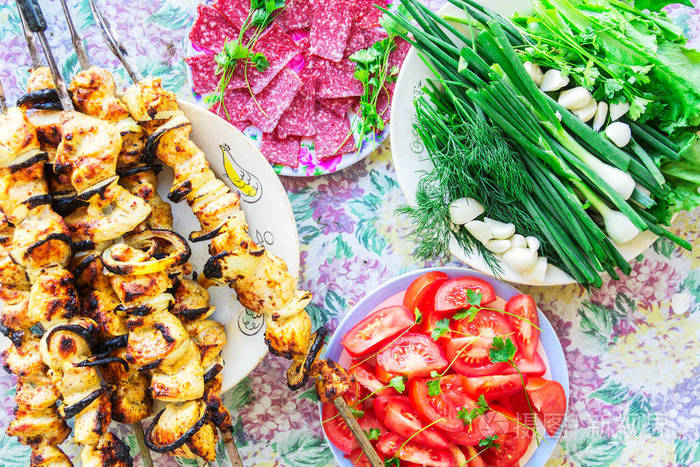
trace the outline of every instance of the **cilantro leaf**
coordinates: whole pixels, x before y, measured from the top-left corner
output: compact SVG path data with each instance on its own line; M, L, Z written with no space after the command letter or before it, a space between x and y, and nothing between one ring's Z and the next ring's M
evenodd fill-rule
M489 410L490 408L483 394L481 394L477 400L477 403L478 407L482 408L485 410Z
M450 325L449 327L450 319L446 318L440 320L436 322L434 327L431 333L431 338L436 341L450 331Z
M378 440L381 434L381 431L377 428L372 428L368 430L364 430L365 435L366 435L369 440Z
M390 381L388 385L388 386L393 388L400 394L402 394L405 390L405 382L403 376L394 376Z
M489 351L490 360L494 363L507 362L512 360L516 352L516 347L510 338L494 337L492 342L492 346Z
M358 418L359 417L363 417L365 414L366 413L362 410L357 409L353 407L350 407L350 410L354 417Z
M473 321L480 310L480 308L476 307L469 307L458 312L453 315L452 319L456 320L460 320L468 317L468 321Z
M467 289L466 293L467 299L467 303L473 306L480 306L483 298L482 292L478 289Z
M264 72L268 68L270 64L268 60L264 54L260 53L255 53L251 56L250 60L254 67L259 71Z
M414 311L415 321L416 324L420 323L422 320L422 314L420 310L416 307Z
M385 467L399 467L400 465L399 459L395 456L394 457L387 459L384 460L384 463Z
M490 409L482 394L480 396L477 402L477 407L470 409L464 407L457 412L457 417L463 420L463 424L466 425L471 424L478 416L482 415Z
M428 395L432 397L438 396L441 392L440 378L435 379L431 379L427 381Z
M496 435L492 435L481 439L478 443L478 447L485 448L496 448L500 447L500 444L496 443L498 436Z

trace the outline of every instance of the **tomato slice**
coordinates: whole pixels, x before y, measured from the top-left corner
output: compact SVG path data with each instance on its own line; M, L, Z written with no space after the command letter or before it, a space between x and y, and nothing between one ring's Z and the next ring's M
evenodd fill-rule
M492 286L487 282L479 278L468 276L461 277L449 280L442 284L436 293L435 298L435 310L439 312L453 311L470 307L467 298L467 290L480 290L482 295L481 305L485 305L492 302L496 299L496 295Z
M403 304L408 310L413 312L417 308L425 316L434 310L434 304L435 294L440 286L449 279L445 273L437 271L431 271L420 276L411 283L405 292Z
M369 432L373 429L378 429L380 433L380 436L388 432L387 428L384 425L376 416L373 410L369 408L364 409L364 415L360 418L358 420L359 425L365 432ZM373 443L377 440L371 440Z
M529 378L526 385L526 390L530 398L532 404L538 416L544 425L547 432L551 437L555 434L563 422L565 416L567 403L566 395L562 386L556 381L547 380L542 378Z
M461 337L452 338L446 345L446 350L448 359L455 362L454 367L456 371L467 376L480 376L502 373L509 364L503 363L492 363L490 357L490 351L494 337L512 334L512 328L503 315L497 312L488 310L479 311L471 322L466 319L457 322L457 331Z
M324 403L322 407L322 424L326 435L333 445L345 453L350 453L359 446L352 433L334 405L330 403Z
M486 400L491 400L500 398L520 391L523 387L522 381L519 375L496 375L477 377L470 377L466 379L466 390L471 397L476 400L479 396L483 394Z
M384 384L379 380L377 376L366 367L361 364L352 368L349 372L361 386L371 393L378 394L394 391L390 388L384 388Z
M391 401L394 400L402 401L403 403L410 404L409 398L405 396L383 396L381 395L374 398L373 403L374 413L377 418L381 423L385 425L386 409L387 404Z
M445 319L450 319L453 313L447 312L438 312L434 311L423 316L423 332L430 336L432 332L437 326L438 321ZM449 332L439 338L437 342L446 342L450 337Z
M533 359L527 359L523 354L516 353L514 359L514 363L521 372L525 375L536 377L544 375L546 371L546 366L544 360L539 354L535 354ZM506 369L500 374L517 374L517 371L512 366L508 365Z
M519 460L527 451L533 436L533 432L514 421L516 415L502 407L491 406L496 413L496 418L500 418L498 425L499 426L497 443L500 445L496 448L489 448L480 455L489 467L511 467L518 464Z
M381 347L383 343L394 337L411 326L414 322L415 318L413 313L403 306L391 306L373 312L353 327L343 338L341 344L350 355L354 357L358 357L372 352Z
M408 438L413 436L412 441L420 445L439 448L447 448L449 443L446 437L433 427L429 427L419 432L424 426L420 419L415 409L408 403L397 400L391 400L386 406L386 413L384 421L385 425L392 431L403 438Z
M515 333L515 338L520 352L522 352L526 359L532 360L537 352L537 348L539 343L539 330L534 326L539 326L539 321L536 303L530 295L524 294L520 294L510 298L506 304L505 309L508 314L507 317Z
M348 460L356 467L372 467L370 462L364 453L361 449L355 449L352 453L343 455Z
M467 460L466 464L463 464L469 467L488 467L485 463L481 458L478 453L477 449L471 446L467 446L462 448L461 448L463 453Z
M448 432L455 432L462 431L463 425L462 421L457 418L457 411L454 405L441 394L430 396L428 390L427 384L429 378L412 379L409 383L409 395L414 407L425 422L430 423L439 420L434 426Z
M402 466L409 462L420 465L436 467L456 467L457 465L449 449L443 448L433 448L426 446L422 446L413 440L405 444L405 439L393 433L390 433L380 439L377 445L377 449L379 453L386 457L392 457L396 456L404 462L400 462Z
M381 368L383 372L404 375L410 378L429 375L433 371L442 371L447 367L448 363L441 348L428 336L418 333L406 333L398 338L392 345L380 352L377 356L377 368Z
M380 382L384 384L388 384L395 376L399 376L397 374L388 372L384 370L384 368L379 365L378 364L375 368L375 374L377 378Z

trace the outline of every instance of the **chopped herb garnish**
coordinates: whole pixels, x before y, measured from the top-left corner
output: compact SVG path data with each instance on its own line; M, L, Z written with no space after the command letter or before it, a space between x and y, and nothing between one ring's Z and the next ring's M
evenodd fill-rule
M431 332L431 338L436 341L443 336L449 332L450 332L450 318L446 318L440 320L436 322L434 327Z
M492 342L492 346L489 352L490 359L494 363L511 362L515 354L517 349L516 347L510 338L494 337Z
M496 443L498 436L496 435L491 435L479 440L478 445L478 447L487 448L496 448L500 447L500 444Z
M377 428L372 428L368 430L364 430L364 432L366 436L369 440L378 440L381 434L381 431Z
M388 385L388 387L392 387L393 388L400 394L402 394L405 390L405 380L403 376L394 376L390 381Z

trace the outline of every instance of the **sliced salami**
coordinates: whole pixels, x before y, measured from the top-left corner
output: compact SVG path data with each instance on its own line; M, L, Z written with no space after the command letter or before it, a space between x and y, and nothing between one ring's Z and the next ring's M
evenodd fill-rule
M322 98L334 98L354 96L359 96L363 94L363 87L361 82L354 77L354 73L356 64L348 60L336 63L327 60L319 67L318 92L318 96Z
M316 106L314 118L314 124L317 130L314 142L317 158L321 160L329 158L336 155L354 151L355 146L354 138L351 132L351 126L347 117L340 117L320 104Z
M243 110L241 116L247 119L259 128L264 132L270 132L274 130L281 116L290 105L301 86L301 81L295 72L287 68L278 74L261 93L250 99Z
M348 57L359 50L365 49L371 46L375 43L387 37L386 32L380 29L375 28L369 29L364 29L354 26L353 26L347 42L345 51L343 56Z
M245 118L241 117L243 110L248 102L250 101L251 97L247 90L233 90L227 89L227 90L224 96L224 105L215 105L212 110L237 128L241 130L248 126L248 122Z
M345 97L343 98L332 98L334 99L323 98L319 99L319 103L339 116L344 117L346 116L349 109L353 107L359 100L357 97Z
M395 66L398 68L400 68L403 62L411 47L411 45L406 41L398 37L394 39L396 42L394 49L390 53L388 59L389 70L390 69Z
M240 30L250 10L250 0L215 0L213 6L225 16L228 20L230 22Z
M283 165L294 168L298 167L299 163L300 137L291 137L279 139L271 133L264 133L262 137L260 150L269 162Z
M355 0L315 0L313 19L310 32L310 52L325 59L337 62L342 59L353 19Z
M313 119L309 117L314 114L315 94L315 84L313 80L307 81L302 73L301 77L304 83L289 107L281 116L276 128L276 133L278 137L285 138L290 135L303 136L313 136L316 132L313 123Z
M288 31L302 29L309 27L311 25L313 14L312 0L292 0L287 2L285 7L275 20L283 28Z
M212 92L218 87L219 77L215 74L216 70L216 64L213 54L201 54L184 59L190 67L194 91L199 94L204 94Z
M226 39L235 39L238 35L238 30L215 8L200 3L197 8L197 17L189 35L190 40L194 48L198 50L205 50L214 53L218 53L221 49Z
M355 26L366 28L370 28L379 26L379 21L383 13L381 10L377 9L375 5L378 5L385 8L387 7L387 0L356 0Z

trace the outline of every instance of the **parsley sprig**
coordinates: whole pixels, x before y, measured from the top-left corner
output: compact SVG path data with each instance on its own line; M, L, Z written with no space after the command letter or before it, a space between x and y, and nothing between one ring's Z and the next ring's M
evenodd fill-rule
M285 0L250 0L250 10L240 29L238 36L234 39L226 38L221 51L215 56L216 68L215 74L221 77L214 93L205 97L204 101L211 108L216 105L222 107L227 118L231 118L226 108L224 99L225 91L234 75L238 65L243 66L246 84L250 93L254 97L248 79L247 72L249 65L261 72L265 71L270 65L264 54L253 51L254 46L262 33L276 15L285 5ZM252 32L246 40L246 34L252 27Z
M432 379L427 381L426 383L428 390L428 395L432 397L438 396L442 392L441 388L440 383L441 378L447 373L454 363L467 348L471 346L473 340L478 338L475 336L469 336L473 338L466 344L457 352L455 356L445 369L440 373L434 370L431 371L430 375Z
M472 422L478 417L484 414L489 410L489 406L482 393L479 397L477 401L477 407L470 409L464 407L459 410L457 414L457 418L462 419L464 426L468 425L471 427Z

